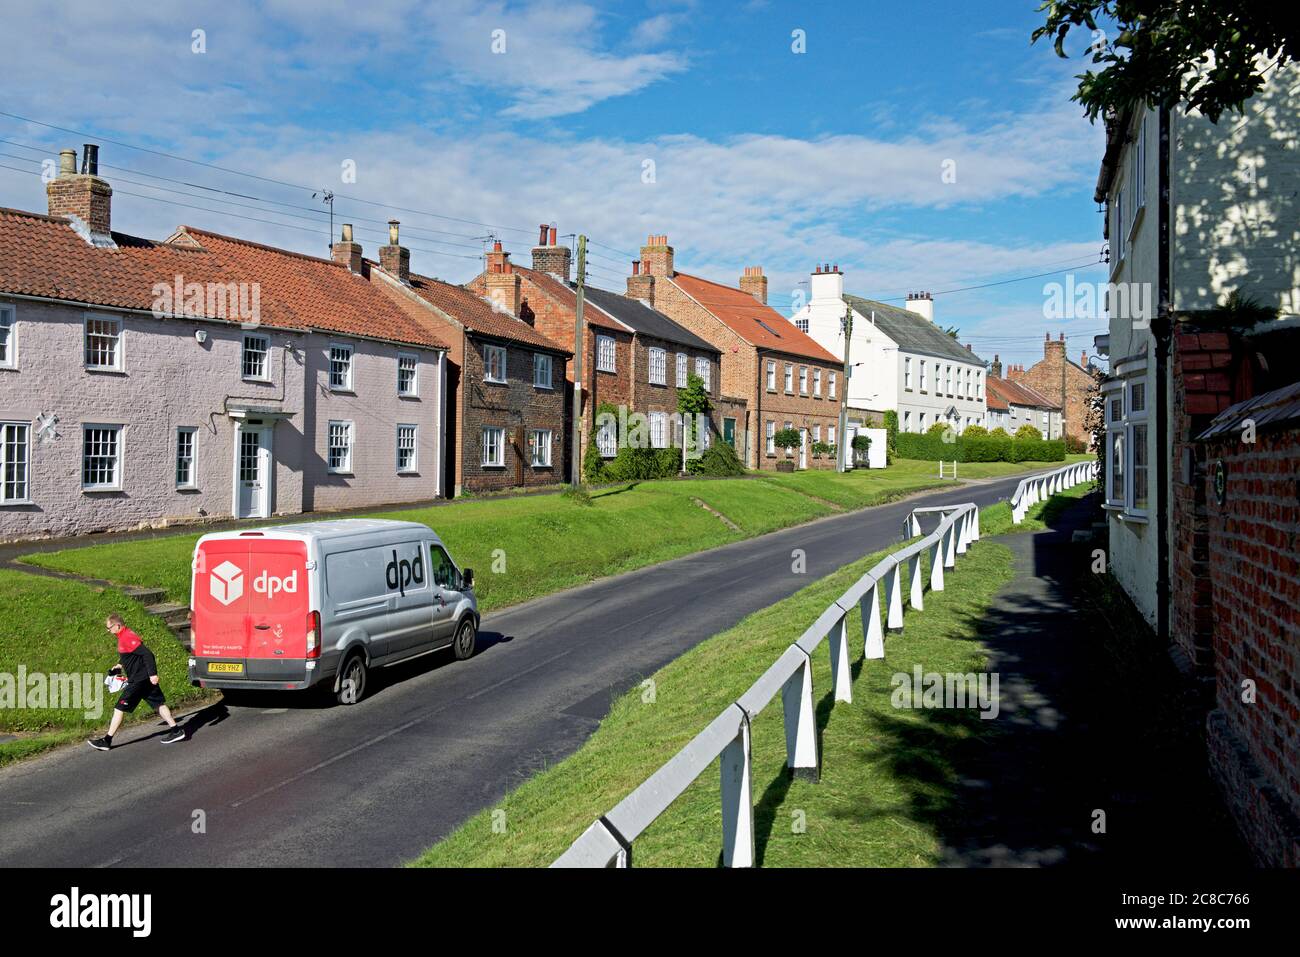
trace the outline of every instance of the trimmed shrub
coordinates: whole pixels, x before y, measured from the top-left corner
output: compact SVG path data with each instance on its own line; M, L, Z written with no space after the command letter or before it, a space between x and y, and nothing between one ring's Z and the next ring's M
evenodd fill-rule
M899 456L927 461L954 460L962 462L1007 461L1011 462L1034 461L1063 461L1065 456L1065 445L1061 440L1025 439L1011 439L1004 434L972 437L960 436L955 443L944 443L940 437L913 433L900 433L898 440Z
M989 431L988 434L991 437L1009 439L1012 437L1006 431L1005 429L999 426Z
M1087 449L1087 445L1085 441L1073 435L1066 435L1064 439L1067 454L1077 454L1086 453Z
M986 437L990 434L984 426L976 424L968 426L962 433L962 436L968 438L979 438Z
M1042 432L1036 427L1027 423L1018 428L1015 433L1014 438L1018 440L1023 440L1027 439L1032 440L1036 439L1040 441L1043 437Z
M700 458L689 462L687 466L699 466L690 470L693 474L713 476L737 476L745 474L745 469L731 444L717 440L706 450ZM676 449L662 450L677 453Z

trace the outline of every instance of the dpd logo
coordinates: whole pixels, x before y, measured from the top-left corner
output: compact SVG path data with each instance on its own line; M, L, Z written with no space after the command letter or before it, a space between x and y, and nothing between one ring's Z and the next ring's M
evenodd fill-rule
M293 594L297 592L297 569L285 577L270 576L266 570L254 580L254 590L261 594L265 594L269 598L273 598L277 593L282 592Z
M403 559L399 560L395 548L392 553L392 559L386 567L386 584L389 589L400 589L400 594L404 597L406 587L411 584L424 585L424 575L422 555L419 551L413 560Z

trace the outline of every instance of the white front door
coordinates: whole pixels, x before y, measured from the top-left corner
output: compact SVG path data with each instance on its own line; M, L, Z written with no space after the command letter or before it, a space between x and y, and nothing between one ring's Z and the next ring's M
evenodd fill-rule
M808 440L808 430L805 428L800 428L800 435L799 466L802 470L807 468Z
M236 489L236 518L269 518L271 461L270 428L242 426L236 430L235 467Z

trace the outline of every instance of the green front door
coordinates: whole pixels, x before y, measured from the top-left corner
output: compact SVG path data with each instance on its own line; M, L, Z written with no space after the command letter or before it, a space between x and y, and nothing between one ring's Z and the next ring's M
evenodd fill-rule
M734 447L735 445L735 436L736 420L733 418L723 418L723 440Z

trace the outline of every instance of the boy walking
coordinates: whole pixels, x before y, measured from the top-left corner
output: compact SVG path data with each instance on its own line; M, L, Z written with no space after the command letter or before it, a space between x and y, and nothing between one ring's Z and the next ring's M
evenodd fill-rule
M112 747L112 740L126 714L134 711L141 700L146 701L172 729L161 740L165 745L186 739L185 731L178 726L165 702L165 697L160 686L155 656L138 635L124 625L123 619L118 614L111 614L106 621L107 630L116 637L120 660L108 673L124 675L127 683L115 706L108 733L100 738L88 740L88 744L97 750L106 751Z

